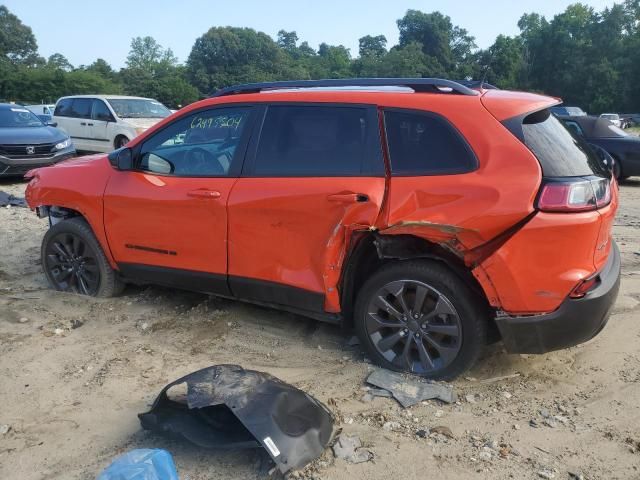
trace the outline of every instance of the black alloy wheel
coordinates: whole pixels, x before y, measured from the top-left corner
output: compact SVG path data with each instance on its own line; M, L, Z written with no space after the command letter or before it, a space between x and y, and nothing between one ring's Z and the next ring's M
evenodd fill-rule
M121 293L125 285L116 272L111 266L91 228L84 218L78 216L60 221L51 227L46 233L43 239L41 251L41 260L44 272L51 286L58 291L63 291L98 297L111 297Z
M53 237L48 243L45 250L45 267L57 290L83 294L93 296L97 294L100 284L100 271L97 261L97 255L85 241L77 235L69 232L64 232Z
M387 263L373 273L358 292L354 312L354 327L363 347L374 362L387 369L416 374L427 378L449 380L461 374L474 364L486 343L490 312L487 301L469 285L463 274L452 270L446 263L437 260L417 259Z
M462 330L459 316L451 302L438 290L422 282L411 280L399 280L388 283L378 290L370 301L367 311L366 329L372 344L387 361L404 370L423 375L446 368L455 360L461 348Z

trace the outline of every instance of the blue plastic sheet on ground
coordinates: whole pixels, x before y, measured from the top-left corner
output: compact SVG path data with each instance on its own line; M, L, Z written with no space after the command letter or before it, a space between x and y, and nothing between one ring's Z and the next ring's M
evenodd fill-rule
M158 449L137 449L126 453L117 458L108 468L101 473L97 480L179 480L177 472L171 455L166 450Z

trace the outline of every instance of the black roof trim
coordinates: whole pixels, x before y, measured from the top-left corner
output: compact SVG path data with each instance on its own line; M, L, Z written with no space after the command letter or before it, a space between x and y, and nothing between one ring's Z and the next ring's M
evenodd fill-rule
M472 89L499 90L499 88L491 84L484 81L476 80L464 80L460 81L456 81L462 85Z
M477 96L478 92L467 87L458 82L444 79L432 78L357 78L353 79L335 79L313 80L287 81L269 82L245 84L222 88L210 96L217 97L239 94L258 93L263 91L283 89L315 88L350 87L406 87L421 93L449 93L473 96ZM450 88L450 92L442 90Z

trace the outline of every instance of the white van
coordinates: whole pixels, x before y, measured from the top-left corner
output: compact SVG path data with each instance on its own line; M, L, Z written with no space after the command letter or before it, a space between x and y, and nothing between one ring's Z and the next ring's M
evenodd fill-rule
M171 114L170 110L154 99L116 95L80 95L60 98L57 102L53 118L59 128L69 134L78 151L108 152L126 145L129 141L153 125Z

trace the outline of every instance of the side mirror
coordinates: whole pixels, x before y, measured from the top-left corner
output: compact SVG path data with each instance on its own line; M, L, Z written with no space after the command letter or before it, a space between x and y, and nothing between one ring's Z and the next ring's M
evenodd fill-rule
M46 123L47 126L56 127L58 126L58 123L53 121L50 121Z
M110 164L116 169L122 171L133 170L133 160L132 149L124 147L110 153L108 157Z

